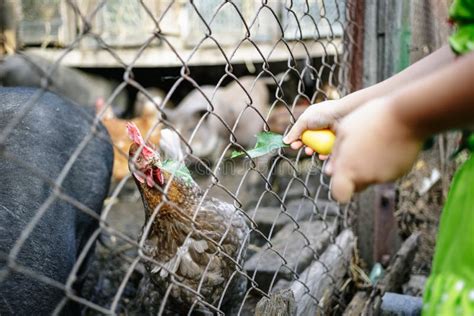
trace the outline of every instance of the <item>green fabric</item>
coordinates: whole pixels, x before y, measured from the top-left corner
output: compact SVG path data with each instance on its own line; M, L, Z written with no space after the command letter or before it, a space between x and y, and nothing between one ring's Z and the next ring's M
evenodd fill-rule
M474 20L474 0L454 0L451 6L449 11L449 15L452 20L456 22L462 23L463 22L468 23L472 23Z
M435 277L431 276L428 280L425 293L422 316L455 315L474 315L474 289L466 287L464 280L460 279L453 275L439 275Z
M469 158L458 170L453 179L446 203L442 212L436 245L431 274L426 285L423 301L424 303L422 316L439 315L474 315L474 158L472 153ZM459 54L464 54L474 50L474 0L454 0L449 12L450 18L456 25L456 30L449 40L452 49ZM474 153L474 137L472 133L468 137L464 146Z
M464 54L473 50L474 50L474 0L454 0L449 12L450 18L456 25L456 30L450 38L449 41L452 48L456 53L460 54Z
M460 54L464 54L474 50L474 24L467 24L465 25L459 25L456 32L449 38L449 42L452 48L456 53Z
M423 315L474 315L474 159L472 155L456 173L453 179L448 197L442 213L431 274L425 290Z
M474 134L471 133L467 138L466 144L466 148L468 148L472 153L474 150Z

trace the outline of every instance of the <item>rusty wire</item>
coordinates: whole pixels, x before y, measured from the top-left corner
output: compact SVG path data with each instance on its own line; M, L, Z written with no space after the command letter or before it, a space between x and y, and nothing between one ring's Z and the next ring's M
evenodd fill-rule
M111 107L117 96L129 86L134 87L153 103L163 116L147 133L148 138L154 129L164 126L176 132L185 150L185 160L193 160L208 174L210 181L203 189L203 197L199 205L216 190L221 190L231 200L236 212L245 217L251 230L246 239L256 236L264 243L258 246L259 254L274 253L282 263L271 279L270 289L261 288L258 281L259 269L250 274L241 263L242 250L234 259L223 251L221 242L230 229L230 223L222 223L227 226L220 242L214 241L218 254L225 257L236 266L232 277L242 276L247 279L247 289L243 298L238 304L239 313L243 313L244 307L252 296L268 296L280 280L283 287L291 286L291 282L302 284L315 306L322 306L321 298L313 296L312 285L315 281L300 278L302 270L287 261L287 251L293 246L287 242L281 251L275 250L272 240L277 233L276 220L283 215L289 218L288 224L305 242L302 250L307 249L311 252L311 265L319 262L329 274L330 282L337 286L337 282L330 274L330 268L320 261L321 251L314 250L307 228L299 217L302 208L312 207L311 215L303 221L313 224L323 223L323 232L329 233L329 243L337 247L335 241L338 233L349 226L347 210L332 202L329 192L329 179L321 172L323 165L316 157L305 158L302 149L293 157L281 148L273 155L264 168L256 159L251 159L235 134L245 110L257 114L263 130L269 131L268 118L277 106L284 108L291 124L286 128L285 134L295 121L294 110L299 99L313 104L319 96L328 99L323 84L330 84L341 96L352 90L347 80L351 67L350 47L355 43L350 34L355 25L349 12L350 1L327 0L314 2L296 1L279 2L278 10L265 0L260 3L249 1L248 5L253 6L250 14L242 12L242 1L213 1L212 16L205 18L202 11L204 4L200 1L170 1L158 15L149 5L150 1L142 0L135 5L153 21L154 31L135 50L135 56L129 63L120 56L116 47L107 43L95 25L108 1L95 1L92 10L73 0L68 0L63 4L72 11L78 23L77 34L42 77L41 88L18 115L0 132L0 148L5 142L12 130L22 128L22 119L50 86L52 73L71 52L78 49L79 43L86 39L95 41L100 51L105 51L123 71L123 80L106 99L106 107ZM190 288L181 282L181 277L144 252L144 244L155 218L165 203L172 203L166 196L169 185L164 188L165 200L160 203L143 227L141 238L121 232L108 221L114 203L106 204L100 216L81 202L63 193L62 184L84 147L95 137L107 140L107 136L100 133L98 127L105 108L94 119L90 132L75 150L57 178L53 179L2 151L1 157L19 164L53 188L52 193L37 210L9 252L0 254L7 264L0 272L0 285L12 270L64 291L64 298L56 307L55 314L59 314L69 300L87 308L90 313L114 314L127 312L122 296L134 272L142 272L138 267L147 261L166 270L173 285L195 294L195 303L189 310L190 315L199 305L207 307L212 313L222 314L222 297L216 306L206 301L199 289ZM99 224L78 256L65 285L16 262L17 257L27 239L51 204L59 198L94 218ZM114 295L107 304L99 303L76 292L73 287L79 270L94 247L105 236L116 238L138 251L135 257L122 256L128 267ZM210 97L204 92L198 78L193 78L191 68L193 57L211 43L225 61L223 65L225 73L216 83L214 92L224 86L225 81L235 82L242 88L248 99L246 106L239 114L235 125L231 126L215 112L214 95ZM157 103L147 89L133 75L136 63L152 44L158 40L161 46L172 52L180 68L179 75L161 102ZM188 139L166 117L165 109L175 93L185 82L201 93L208 103L208 108ZM254 63L263 65L254 74L253 89L260 78L269 78L277 88L267 114L259 112L251 96L234 72L236 55L243 46L254 47ZM168 34L161 25L176 3L183 3L205 28L186 57L173 43L174 34ZM208 117L216 117L230 136L212 168L193 152L192 139ZM235 189L230 189L223 183L221 171L232 149L243 150L247 157L243 173L234 176L242 178ZM232 44L220 44L215 24L224 9L233 11L234 16L242 25L243 37L235 38ZM261 42L253 37L252 31L258 24L262 12L268 12L273 18L277 34L267 55L260 48ZM262 232L256 217L268 195L277 201L279 211L274 214L275 218L268 234ZM247 188L246 183L253 175L261 186L252 212L239 197ZM281 78L271 71L276 50L285 51L287 66ZM284 94L283 80L295 75L298 82L295 99L288 100ZM283 165L287 165L289 179L284 189L276 188L274 178L279 176L277 170ZM108 200L118 200L131 175L117 183L109 195ZM171 289L170 285L158 309L158 314L165 313ZM290 214L287 206L289 201L298 201L298 212ZM312 50L322 49L320 64L315 64ZM296 199L288 193L296 185L303 187ZM299 46L305 53L303 57L294 58L294 52ZM282 269L288 271L289 279L283 280L279 274ZM315 86L307 87L303 79L309 76ZM337 211L331 215L331 205L336 207ZM333 204L321 204L322 199ZM193 216L195 222L199 206ZM319 183L315 191L313 187L315 182ZM120 152L124 156L128 157L128 152ZM331 228L334 220L336 229ZM193 233L199 233L194 226Z

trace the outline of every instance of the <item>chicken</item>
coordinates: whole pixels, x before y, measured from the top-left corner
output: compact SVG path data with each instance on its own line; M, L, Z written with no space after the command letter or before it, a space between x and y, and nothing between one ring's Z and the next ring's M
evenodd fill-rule
M126 128L127 120L117 118L114 114L111 107L109 105L104 111L105 101L100 97L96 102L96 110L97 114L101 114L101 121L106 128L111 138L114 148L114 153L113 178L117 182L123 179L129 173L128 166L128 160L127 153L132 141L127 137ZM141 110L139 116L130 120L137 125L140 131L146 133L154 127L160 118L160 114L151 100L146 99L141 106ZM160 135L161 133L160 126L156 126L153 130L149 138L149 141L154 144L158 144L160 140ZM155 103L160 104L161 102L161 96L155 96Z
M218 307L222 310L229 307L229 303L241 302L246 289L246 278L238 272L245 256L249 237L249 228L243 216L231 205L214 198L205 196L197 184L190 178L166 170L158 152L144 142L136 125L131 123L127 126L129 135L133 142L129 151L129 167L142 198L146 220L141 237L144 241L144 254L154 261L144 260L146 272L141 284L138 299L142 305L150 306L150 313L156 314L166 293L167 308L178 313L186 313L192 308L194 310L209 311L209 304ZM200 293L203 303L198 301L196 291Z

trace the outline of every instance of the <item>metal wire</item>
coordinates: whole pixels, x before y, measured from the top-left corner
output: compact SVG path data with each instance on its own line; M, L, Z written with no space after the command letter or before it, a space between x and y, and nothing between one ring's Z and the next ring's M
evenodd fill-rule
M42 44L40 52L60 52L47 56L52 63L40 75L39 89L23 108L0 132L0 158L26 169L51 189L51 194L39 205L10 249L0 255L5 262L0 271L0 286L13 273L19 273L60 290L65 294L52 313L61 314L70 302L75 302L85 314L134 314L133 298L140 289L136 277L152 273L143 266L152 266L165 271L170 284L160 298L159 306L151 307L155 314L166 314L173 310L173 291L178 289L194 296L194 303L188 307L188 314L204 309L212 313L223 314L226 308L223 293L217 302L210 302L203 291L205 277L215 259L224 260L233 267L233 272L225 282L224 293L231 288L233 280L243 278L247 284L244 295L233 300L235 307L232 313L247 314L255 308L255 299L266 296L278 288L289 288L294 284L303 285L306 295L318 309L327 310L321 295L315 293L313 280L304 272L317 265L322 266L331 286L337 288L339 284L332 268L321 259L324 251L331 246L337 248L346 270L349 263L336 239L340 232L349 227L348 208L340 206L331 199L329 192L330 181L322 172L323 164L315 157L305 157L303 150L293 153L281 148L265 159L253 159L247 151L248 147L238 136L238 132L247 127L244 116L251 112L263 132L272 130L269 121L277 108L283 109L289 123L282 132L287 133L296 120L295 111L300 104L309 104L328 97L328 86L342 96L351 90L348 79L351 68L351 46L355 44L351 34L357 26L349 12L352 1L321 0L317 1L207 1L95 1L52 1L65 25L74 20L73 36L64 42L61 49L50 47L60 33L48 26L49 34L37 35ZM131 174L115 182L99 215L82 201L69 195L64 187L75 163L93 139L112 142L101 130L101 124L108 110L131 87L152 103L161 116L143 135L148 141L154 132L166 127L177 134L185 153L182 163L191 161L196 165L191 170L202 170L205 175L198 175L203 195L188 217L192 227L183 244L200 237L216 248L206 266L200 282L194 287L189 286L175 269L148 254L146 243L161 209L166 205L181 209L169 194L175 174L161 191L164 197L144 224L141 232L124 231L111 220L117 200L121 204L131 181ZM57 177L53 178L8 153L7 140L14 131L26 128L21 121L38 103L46 91L54 86L56 71L65 64L73 64L73 54L88 50L107 54L109 63L124 71L121 80L105 97L105 106L90 123L90 130L73 151ZM53 204L59 200L90 216L98 225L76 255L76 260L66 281L60 282L18 262L18 257L32 233ZM232 220L221 224L223 233L215 240L201 233L197 220L202 206L213 196L229 203L235 211L233 217L242 216L250 228L234 257L223 248L223 241L233 232ZM150 90L136 75L149 51L154 49L166 53L177 73L161 101L157 102ZM196 89L206 104L206 109L190 133L185 133L169 115L171 101L182 99L182 90ZM212 118L220 127L224 142L211 165L196 153L195 146L199 133ZM232 125L219 113L218 93L233 82L245 98ZM219 64L223 75L213 81L214 94L210 95L203 88L207 84L195 69L198 65ZM259 82L265 79L275 90L263 112L254 93ZM174 19L176 12L186 12L188 18L181 34L173 33L173 26L167 25ZM106 273L117 275L117 287L107 297L101 287ZM91 267L84 276L92 290L82 291L75 286L84 266ZM246 64L253 77L250 88L242 78L242 64ZM229 160L232 149L244 151L245 159ZM129 59L120 45L133 37L133 47L124 49L134 55ZM199 57L211 50L217 59L214 63ZM272 210L266 224L262 223L262 213L266 207ZM122 267L110 267L104 262L117 259ZM128 159L128 154L114 143L117 154ZM231 186L227 185L229 177L240 180ZM269 268L268 257L279 263ZM289 91L286 84L295 79L296 83ZM267 37L259 33L260 27L268 31ZM256 265L251 269L246 265L252 260ZM133 30L143 25L147 31ZM113 38L116 31L125 35ZM30 58L28 54L18 51L26 59ZM27 23L22 32L28 32ZM93 276L90 269L98 270ZM318 235L312 231L319 227Z

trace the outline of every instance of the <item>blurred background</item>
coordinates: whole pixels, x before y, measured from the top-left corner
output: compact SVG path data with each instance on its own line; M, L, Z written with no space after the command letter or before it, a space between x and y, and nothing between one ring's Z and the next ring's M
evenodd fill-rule
M271 315L271 308L287 309L289 314L341 314L354 315L381 308L381 298L387 291L419 298L430 269L439 216L453 171L463 158L449 159L460 138L456 133L437 136L426 148L412 171L397 183L374 187L357 196L350 205L339 205L330 198L328 180L322 173L323 161L281 148L262 158L230 159L232 151L254 148L257 133L265 131L284 134L309 105L340 98L349 93L383 80L432 52L445 43L450 31L446 13L451 1L327 0L306 1L136 0L0 0L0 86L11 87L26 86L51 91L75 103L90 109L107 130L114 150L114 163L110 190L104 203L99 233L90 238L98 245L85 251L93 257L80 290L73 295L65 290L65 298L81 305L82 314L134 314L136 293L145 270L137 246L104 227L109 226L137 241L145 219L140 197L130 176L128 161L129 139L123 124L132 120L149 141L171 158L184 162L194 179L208 195L229 203L237 210L247 215L251 223L250 243L242 268L248 283L245 297L237 302L239 314Z

